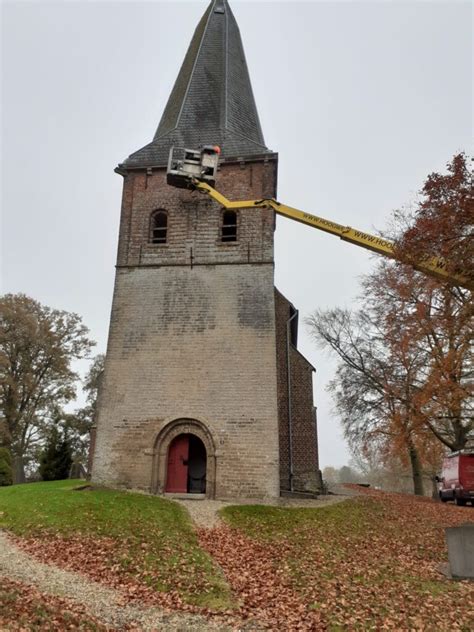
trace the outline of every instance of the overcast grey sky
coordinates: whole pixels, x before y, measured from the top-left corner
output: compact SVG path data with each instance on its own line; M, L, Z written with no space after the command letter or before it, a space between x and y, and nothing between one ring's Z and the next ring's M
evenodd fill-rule
M122 180L113 170L117 163L151 140L197 22L207 6L207 0L176 2L2 2L2 292L24 292L46 304L80 313L98 343L98 351L105 351L113 286ZM471 67L472 19L470 2L399 2L242 2L230 1L240 27L267 146L279 153L279 199L294 206L366 230L382 229L392 210L412 201L428 173L441 169L455 152L469 148L471 135ZM317 307L350 306L359 291L358 278L370 270L374 260L367 252L301 225L279 218L276 236L276 285L299 308L302 318ZM345 464L349 458L337 419L330 415L331 402L324 388L334 369L334 363L317 349L302 327L300 349L317 368L315 396L318 405L321 466Z

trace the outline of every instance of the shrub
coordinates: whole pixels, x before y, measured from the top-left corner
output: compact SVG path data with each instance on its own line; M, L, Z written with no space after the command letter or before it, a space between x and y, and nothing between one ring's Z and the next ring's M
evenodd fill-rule
M10 451L6 448L0 446L0 486L8 486L13 484L13 477L12 460Z
M42 480L47 481L68 479L72 461L72 451L70 442L66 431L61 435L56 427L53 427L48 438L45 448L41 456L39 470Z

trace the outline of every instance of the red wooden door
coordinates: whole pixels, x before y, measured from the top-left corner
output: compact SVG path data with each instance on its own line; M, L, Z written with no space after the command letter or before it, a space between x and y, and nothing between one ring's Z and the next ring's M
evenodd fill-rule
M188 468L189 448L189 435L178 435L172 442L169 448L168 458L166 492L179 493L187 493Z

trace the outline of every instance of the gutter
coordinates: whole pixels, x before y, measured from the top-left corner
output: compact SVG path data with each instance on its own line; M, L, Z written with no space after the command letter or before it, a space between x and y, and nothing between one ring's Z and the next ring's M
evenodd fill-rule
M293 478L294 480L293 455L292 416L292 398L291 389L292 385L291 376L291 364L290 360L291 346L291 325L293 320L298 317L298 312L296 309L294 313L287 321L287 330L286 334L287 340L287 380L288 412L288 434L289 442L288 440L289 448L289 491L294 492Z

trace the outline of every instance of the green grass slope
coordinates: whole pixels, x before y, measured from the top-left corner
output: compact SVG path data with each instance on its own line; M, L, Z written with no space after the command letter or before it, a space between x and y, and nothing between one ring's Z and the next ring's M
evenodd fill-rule
M81 554L80 542L88 543L84 555L96 548L98 558L106 551L111 572L128 571L131 575L138 576L157 591L176 591L185 602L207 607L228 607L230 603L230 592L218 568L209 555L201 549L187 513L180 505L162 498L104 489L75 490L82 482L69 480L37 483L0 488L0 527L26 539L41 541L54 538L68 539L68 548ZM101 540L107 541L107 546L100 548ZM84 565L88 563L90 557L84 557Z
M315 623L316 629L344 630L375 629L465 631L471 630L474 619L474 586L469 582L448 581L440 571L440 565L447 561L444 527L459 525L471 518L471 508L459 508L408 495L383 493L373 490L363 490L362 496L320 509L293 509L259 506L230 506L221 510L222 517L228 524L246 537L256 551L245 560L247 575L258 580L259 568L272 565L276 577L283 578L282 585L291 588L305 604L307 617L313 612L318 617ZM232 586L231 568L232 544L223 543L221 547L227 547L225 556L218 558ZM252 591L260 596L267 587L256 582ZM287 611L295 607L288 602Z

